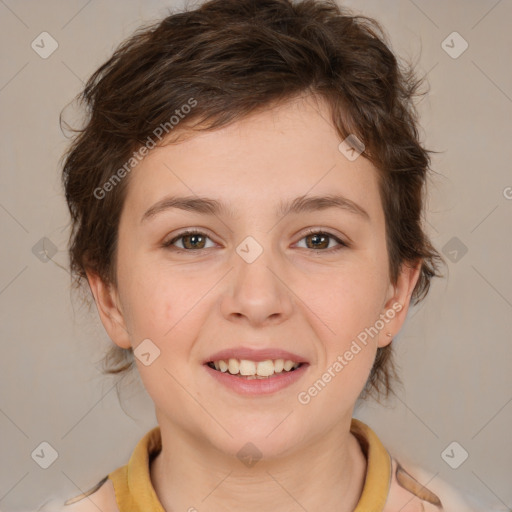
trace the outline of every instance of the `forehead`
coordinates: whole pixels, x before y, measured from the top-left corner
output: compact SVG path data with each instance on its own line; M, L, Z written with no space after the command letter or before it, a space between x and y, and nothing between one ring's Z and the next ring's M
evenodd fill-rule
M339 194L358 204L372 216L376 214L380 204L377 186L377 170L363 155L351 161L338 149L341 140L330 120L331 114L327 105L322 101L307 97L285 103L257 113L219 129L189 135L182 141L154 149L132 170L126 200L130 211L141 217L148 209L167 195L200 196L215 198L229 206L232 215L249 207L277 211L277 205L304 195L316 195Z

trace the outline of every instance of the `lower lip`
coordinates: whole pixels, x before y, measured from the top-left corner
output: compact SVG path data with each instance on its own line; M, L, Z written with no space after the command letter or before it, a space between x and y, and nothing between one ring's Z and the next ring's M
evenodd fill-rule
M264 379L250 379L250 380L229 374L229 372L221 372L210 367L206 364L202 366L219 382L228 388L242 395L265 395L274 393L283 389L298 381L304 374L309 365L305 363L293 371L289 372L284 372Z

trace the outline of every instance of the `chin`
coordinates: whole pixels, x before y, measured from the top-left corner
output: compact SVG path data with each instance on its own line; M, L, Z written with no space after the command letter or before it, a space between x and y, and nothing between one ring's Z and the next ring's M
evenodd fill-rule
M259 419L252 420L248 418L243 421L224 422L224 426L231 436L224 431L218 431L214 439L210 437L209 441L218 450L229 456L241 459L248 457L254 459L269 459L283 457L296 450L305 436L303 422L300 431L294 429L295 425L288 418L283 421L287 414L280 414L278 418L273 415L264 419L260 415Z

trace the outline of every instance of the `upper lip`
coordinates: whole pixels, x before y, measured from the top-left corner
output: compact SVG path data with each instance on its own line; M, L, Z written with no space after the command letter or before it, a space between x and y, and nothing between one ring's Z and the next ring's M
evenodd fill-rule
M241 346L222 350L213 354L202 363L204 364L221 360L227 360L231 358L241 360L249 360L257 362L268 360L284 359L293 361L297 363L307 363L307 360L303 356L287 351L275 348L252 349L252 348Z

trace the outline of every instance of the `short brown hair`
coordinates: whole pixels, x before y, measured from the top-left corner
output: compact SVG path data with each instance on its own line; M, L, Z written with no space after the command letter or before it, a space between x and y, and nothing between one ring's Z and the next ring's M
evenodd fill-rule
M421 274L412 296L415 305L425 297L443 259L430 242L421 224L427 173L430 168L430 152L420 144L414 99L423 80L417 78L412 67L399 62L390 49L383 29L376 20L353 13L329 0L210 0L194 10L172 14L155 24L138 30L91 76L78 98L88 111L85 127L78 132L65 156L62 179L73 225L69 246L70 267L74 285L79 288L86 277L85 268L97 273L106 283L116 284L116 251L119 220L129 180L127 175L99 199L96 191L110 180L121 168L154 134L157 128L169 122L170 116L193 99L196 103L174 131L178 133L215 129L300 95L313 94L325 100L330 107L332 122L342 140L352 133L365 145L364 154L379 170L379 190L385 216L390 279L395 284L402 264L421 262ZM388 395L396 375L389 346L379 349L364 392ZM134 366L132 351L112 346L104 361L104 373L120 374Z

